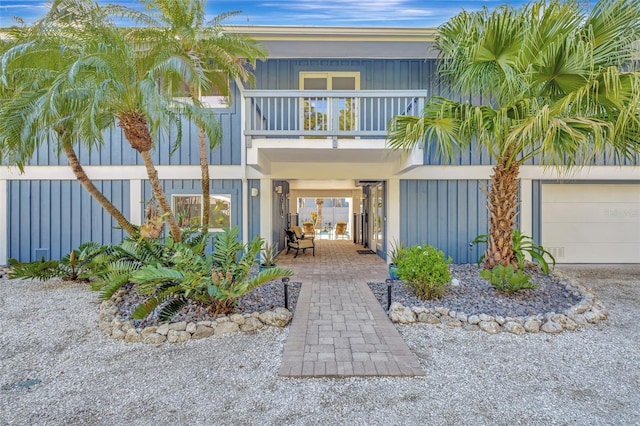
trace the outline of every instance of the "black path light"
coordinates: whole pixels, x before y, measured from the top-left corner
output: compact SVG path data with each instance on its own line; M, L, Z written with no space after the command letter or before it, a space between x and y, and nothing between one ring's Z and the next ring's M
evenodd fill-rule
M393 280L389 278L387 280L386 278L387 290L387 302L388 307L387 312L390 308L392 297L392 288Z
M284 277L281 279L284 287L284 305L285 309L288 309L288 287L289 279L288 277Z

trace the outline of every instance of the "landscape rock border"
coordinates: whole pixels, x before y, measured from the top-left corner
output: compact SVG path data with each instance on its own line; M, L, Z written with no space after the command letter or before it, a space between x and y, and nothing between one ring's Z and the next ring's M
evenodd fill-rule
M289 324L293 315L287 308L279 307L273 310L260 313L255 312L250 314L235 314L219 317L213 321L209 321L165 323L156 326L136 327L132 320L123 318L118 312L117 301L122 295L119 291L111 298L100 303L98 317L100 330L106 335L118 340L123 340L129 343L137 342L151 344L176 343L239 332L255 332L267 326L278 327L282 328Z
M608 311L601 301L596 298L594 294L578 283L571 282L569 278L561 273L554 271L553 275L567 291L580 293L582 301L560 313L553 312L541 313L533 316L519 317L507 317L493 316L484 314L470 315L443 307L428 308L424 307L412 307L404 306L398 302L393 302L389 309L388 315L391 321L396 324L402 324L425 323L440 326L456 327L471 331L479 330L492 334L503 332L519 335L526 333L533 333L544 332L550 334L557 334L566 330L571 331L588 324L593 324L606 319L608 315Z

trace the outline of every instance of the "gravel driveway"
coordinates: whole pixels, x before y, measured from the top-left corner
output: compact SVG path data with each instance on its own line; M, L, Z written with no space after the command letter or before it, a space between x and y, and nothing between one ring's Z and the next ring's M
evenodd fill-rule
M356 424L364 425L451 424L536 424L545 425L640 424L640 265L559 266L594 291L610 311L609 320L561 335L531 334L516 336L508 333L492 334L424 325L400 326L400 332L422 363L427 376L419 378L282 379L276 376L288 330L270 328L253 335L240 334L158 346L126 343L103 336L97 328L97 296L81 284L0 281L0 424L162 425L187 424L261 425Z

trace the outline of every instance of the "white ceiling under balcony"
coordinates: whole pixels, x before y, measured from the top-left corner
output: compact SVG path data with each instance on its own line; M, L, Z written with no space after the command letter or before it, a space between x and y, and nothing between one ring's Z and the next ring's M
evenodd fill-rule
M383 139L256 139L252 140L251 147L247 149L247 165L265 175L281 174L281 169L308 171L312 175L317 168L326 172L326 178L331 178L331 172L343 171L341 178L348 174L349 170L355 171L364 168L381 171L384 169L386 173L400 173L422 164L422 150L417 150L411 153L390 150Z

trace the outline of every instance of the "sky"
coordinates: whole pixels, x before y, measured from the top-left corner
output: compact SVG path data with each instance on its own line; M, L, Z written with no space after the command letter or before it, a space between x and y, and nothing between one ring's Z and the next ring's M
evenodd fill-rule
M233 18L223 22L227 24L243 25L314 26L397 27L436 27L445 22L463 9L470 11L478 10L485 6L492 9L499 5L508 3L517 7L527 2L523 0L503 0L499 1L487 0L244 0L224 1L208 0L207 5L207 12L213 17L223 12L242 11ZM16 24L12 17L17 16L30 23L45 15L49 7L49 2L37 0L0 0L0 28ZM100 4L115 3L141 9L139 1L98 0Z

